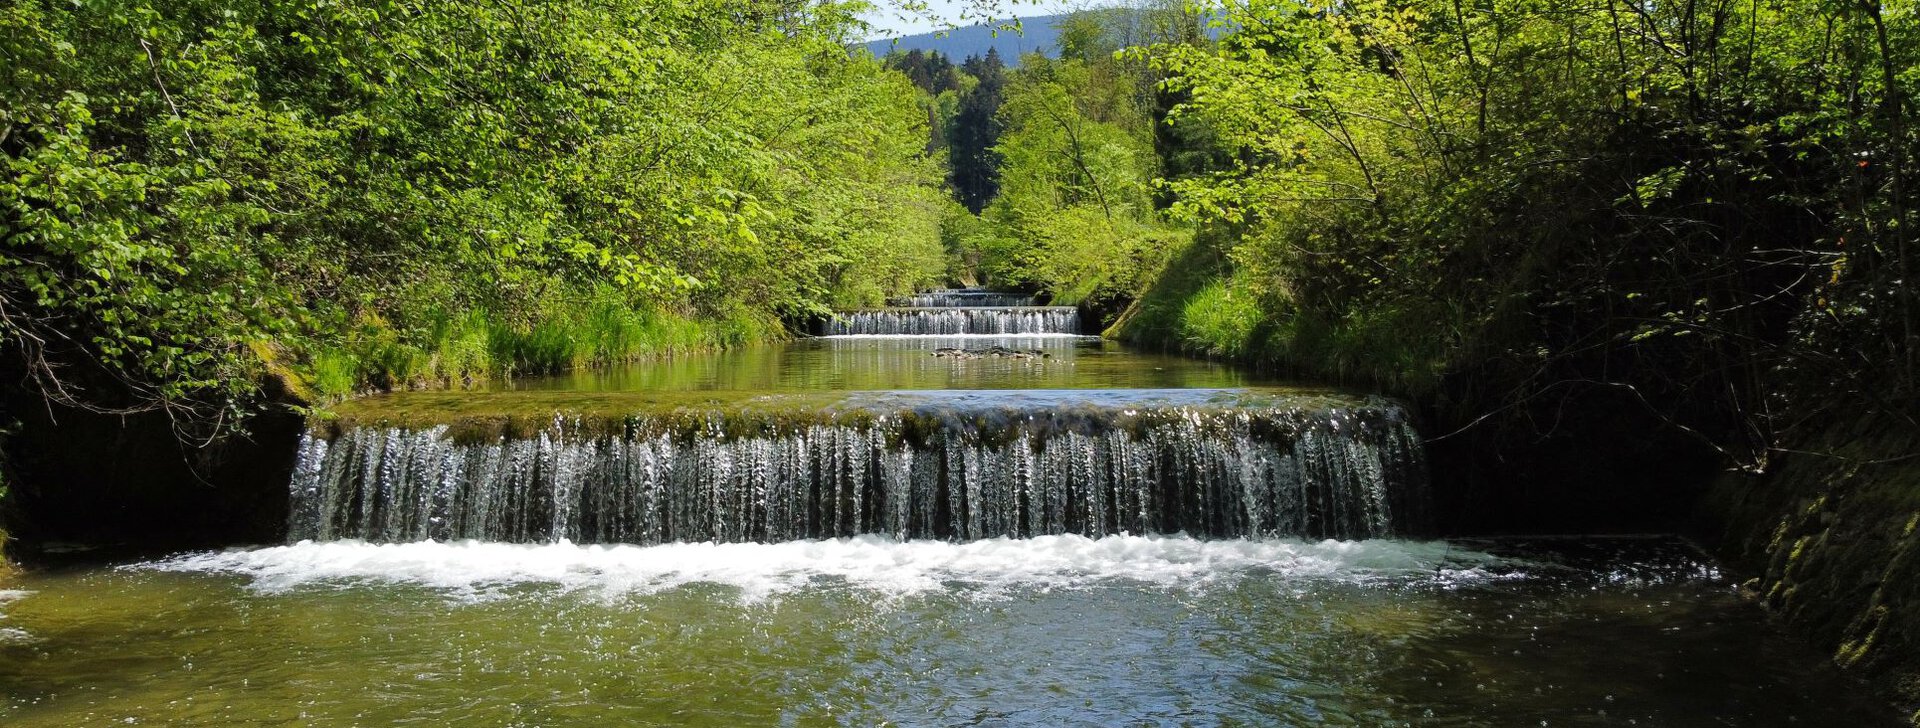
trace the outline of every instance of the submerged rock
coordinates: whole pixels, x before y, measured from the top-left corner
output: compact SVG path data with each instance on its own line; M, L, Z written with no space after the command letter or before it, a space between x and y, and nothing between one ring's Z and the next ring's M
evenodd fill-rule
M932 356L966 360L984 358L1042 359L1052 358L1050 354L1041 349L1015 349L1003 346L996 345L983 348L942 347L933 350Z

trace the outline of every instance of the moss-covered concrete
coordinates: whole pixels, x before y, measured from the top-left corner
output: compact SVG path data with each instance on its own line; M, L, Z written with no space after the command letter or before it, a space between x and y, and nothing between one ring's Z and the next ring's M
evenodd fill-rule
M1920 726L1920 433L1911 424L1879 418L1830 426L1796 444L1797 452L1785 454L1763 475L1729 474L1718 479L1703 502L1703 527L1730 564L1750 577L1742 589L1831 654L1834 662L1866 679L1905 708Z
M426 429L444 427L447 439L467 443L533 438L551 434L574 438L653 436L734 438L800 432L819 425L884 430L899 441L921 444L961 432L971 442L1000 446L1024 435L1060 431L1092 435L1119 428L1143 436L1148 430L1174 424L1196 427L1244 426L1259 437L1288 441L1310 428L1351 429L1357 437L1382 437L1405 414L1401 404L1388 398L1292 387L1209 390L1062 390L839 392L728 392L724 391L614 392L520 391L478 393L405 392L353 400L311 417L308 432L329 440L360 428Z
M104 557L281 540L287 513L286 483L291 476L297 440L304 428L301 417L283 408L256 416L246 433L207 444L182 443L165 414L156 412L119 416L41 406L14 409L24 426L7 440L9 491L0 508L0 528L12 534L6 556L30 564L89 554Z

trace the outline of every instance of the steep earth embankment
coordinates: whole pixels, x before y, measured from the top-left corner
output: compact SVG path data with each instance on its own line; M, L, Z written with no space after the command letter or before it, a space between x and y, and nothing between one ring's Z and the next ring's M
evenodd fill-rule
M1911 719L1920 726L1920 586L1920 436L1913 424L1894 417L1871 417L1831 423L1802 442L1764 475L1726 474L1715 481L1701 508L1702 532L1739 571L1752 577L1742 588L1832 655L1835 662L1874 682L1881 691L1914 712Z

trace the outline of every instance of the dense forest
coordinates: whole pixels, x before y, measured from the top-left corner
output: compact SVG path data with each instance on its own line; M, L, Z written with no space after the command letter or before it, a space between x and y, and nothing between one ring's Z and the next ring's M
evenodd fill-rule
M1215 9L1166 5L1079 13L1061 22L1058 52L1008 71L997 57L953 60L913 51L887 59L918 86L957 200L972 214L949 214L943 232L961 278L1038 290L1119 319L1114 336L1254 362L1308 378L1371 385L1434 402L1450 429L1476 427L1503 441L1536 437L1564 423L1570 402L1626 411L1712 450L1721 466L1763 472L1801 424L1828 411L1877 411L1907 421L1914 392L1916 310L1910 270L1913 69L1919 51L1911 9L1873 5L1532 5L1231 3Z
M779 336L782 322L928 285L945 277L939 225L947 206L908 81L846 46L858 37L847 7L695 0L582 5L565 3L8 3L0 36L6 64L0 135L6 167L0 193L7 229L0 293L8 381L62 404L111 411L167 409L183 424L229 426L256 406L260 381L277 376L310 402L377 388L455 385L508 372L539 371Z
M1462 417L1494 416L1520 427L1552 428L1553 412L1589 396L1643 408L1720 452L1729 466L1762 470L1793 424L1839 403L1904 414L1914 394L1916 314L1911 256L1913 133L1908 106L1920 44L1911 9L1874 3L1461 5L1360 3L1315 12L1285 5L1230 8L1224 20L1240 30L1211 49L1162 46L1142 52L1189 99L1175 113L1205 118L1235 156L1228 168L1169 182L1179 211L1216 227L1222 274L1172 308L1141 311L1143 326L1205 349L1465 404Z

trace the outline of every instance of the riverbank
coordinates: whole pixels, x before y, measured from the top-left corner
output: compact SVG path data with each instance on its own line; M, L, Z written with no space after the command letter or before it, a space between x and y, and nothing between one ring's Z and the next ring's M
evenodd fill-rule
M1914 724L1920 724L1920 441L1911 424L1887 415L1830 422L1799 441L1764 475L1728 473L1716 479L1700 507L1701 532L1746 579L1741 590L1829 653L1834 663L1873 682L1877 689L1911 712Z
M28 391L3 390L0 410L11 413L19 426L0 436L0 474L10 486L0 499L0 534L10 534L3 560L38 562L68 558L62 554L135 555L280 541L287 519L285 484L291 478L298 441L310 418L327 418L331 409L390 391L464 391L505 386L518 378L668 359L787 339L792 335L769 313L742 312L722 317L698 317L658 310L618 310L602 299L521 327L506 326L478 312L459 317L441 316L422 332L375 319L350 329L336 346L303 351L287 346L256 346L253 351L263 372L256 404L243 428L206 439L184 438L167 411L109 413L47 403Z
M1742 590L1845 669L1920 720L1920 574L1920 444L1920 431L1905 417L1885 411L1828 412L1788 439L1759 474L1729 468L1724 454L1623 388L1596 389L1512 406L1499 399L1504 390L1479 378L1503 366L1499 357L1458 370L1419 371L1390 350L1419 347L1419 341L1370 342L1338 327L1302 329L1283 320L1325 312L1275 311L1234 284L1226 256L1201 242L1184 252L1107 334L1142 346L1243 363L1269 372L1371 388L1409 400L1420 414L1434 473L1437 516L1451 534L1661 532L1694 534L1744 582ZM1784 392L1805 390L1776 378L1773 387Z
M297 397L307 403L325 403L377 392L416 389L461 389L521 377L620 364L786 339L792 336L773 311L740 306L704 313L691 313L656 307L636 307L616 291L603 288L548 301L530 323L510 324L505 317L474 309L457 315L436 310L402 326L373 315L345 328L336 343L311 345L284 366L275 360L272 347L262 348L270 370Z

